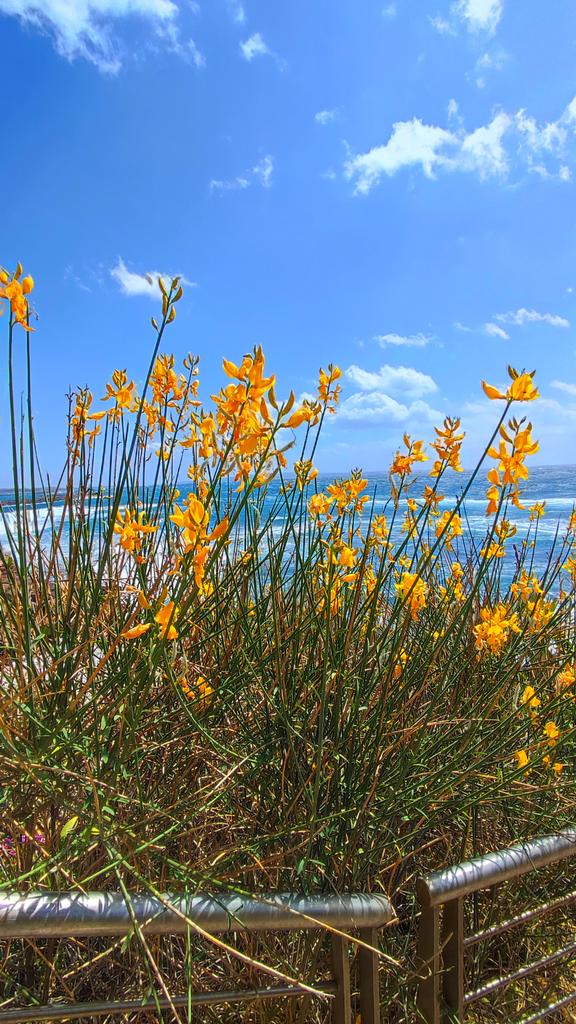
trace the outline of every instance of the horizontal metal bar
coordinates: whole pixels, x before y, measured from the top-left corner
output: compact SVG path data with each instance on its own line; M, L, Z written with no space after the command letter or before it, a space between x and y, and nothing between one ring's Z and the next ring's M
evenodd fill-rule
M562 833L515 845L507 849L469 860L417 880L417 893L421 906L436 906L447 901L517 877L533 869L540 868L576 854L576 830L568 830Z
M522 1019L518 1024L535 1024L558 1012L567 1007L576 1001L576 991L567 996L547 1006L531 1015Z
M514 972L494 980L475 990L466 994L464 1001L466 1006L496 992L512 983L537 973L540 969L550 966L559 961L571 957L576 957L576 941L549 955L531 963Z
M311 995L310 990L292 986L274 986L267 988L196 993L174 997L171 1001L163 996L156 999L140 1000L108 1001L85 1003L54 1004L16 1008L0 1012L0 1024L22 1024L44 1020L66 1020L72 1018L94 1017L135 1012L142 1010L171 1009L171 1006L184 1008L190 1005L204 1005L218 1003L233 1003L282 997L296 998L301 995ZM336 991L336 984L332 982L324 982L316 987L319 995L333 995Z
M163 897L170 907L153 896L130 894L131 911L122 893L110 892L62 892L54 893L7 894L0 898L0 938L65 937L83 935L127 935L133 928L133 917L146 934L185 934L189 927L187 920L210 934L235 931L289 931L319 929L326 925L341 929L380 927L396 918L393 909L386 897L374 894L319 895L310 897L285 894L268 894L257 900L232 894L183 896L174 894Z
M570 904L576 900L576 890L567 895L533 908L486 929L470 935L465 938L464 943L465 948L473 946L483 941L489 940L508 930L538 918Z

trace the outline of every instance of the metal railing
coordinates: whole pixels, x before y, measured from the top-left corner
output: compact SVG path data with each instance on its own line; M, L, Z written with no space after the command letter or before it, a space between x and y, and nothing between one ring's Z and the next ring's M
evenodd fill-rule
M158 994L154 999L32 1005L0 1011L0 1024L18 1024L123 1014L147 1009L152 1011L218 1003L234 1003L259 999L311 996L333 998L333 1024L352 1024L349 940L341 931L358 930L359 992L362 1024L380 1024L378 930L396 919L391 903L381 895L355 894L302 897L286 894L263 895L259 900L245 899L235 894L155 897L130 894L129 903L121 893L68 893L8 895L0 898L0 939L72 938L78 936L120 936L141 931L144 935L215 934L237 932L256 933L332 929L332 977L317 984L284 984L252 989L190 993L172 998Z
M576 901L576 890L561 897L538 905L511 918L471 934L465 934L464 899L469 895L570 857L576 855L576 831L566 831L561 834L549 836L470 860L417 880L417 895L421 910L418 940L419 977L418 1007L425 1024L438 1024L445 1021L458 1022L462 1020L468 1006L480 1000L496 995L508 986L540 972L550 966L576 957L576 941L505 975L496 977L475 990L465 991L465 955L467 950L512 929ZM576 1001L576 991L522 1019L521 1024L535 1024Z

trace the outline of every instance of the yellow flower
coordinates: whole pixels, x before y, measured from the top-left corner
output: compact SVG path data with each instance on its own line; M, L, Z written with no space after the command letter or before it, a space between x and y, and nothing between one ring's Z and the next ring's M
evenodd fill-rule
M463 535L461 517L456 513L447 509L442 515L438 521L435 528L435 533L437 538L443 537L446 550L452 551L452 543L455 538Z
M543 734L547 739L549 746L554 746L557 740L560 735L560 731L556 725L553 721L550 721L545 724L543 731Z
M556 681L557 689L559 692L565 690L573 685L576 681L576 673L574 669L571 665L567 665L559 674Z
M434 488L427 484L426 484L424 489L423 498L424 504L431 508L433 514L437 514L438 505L443 501L444 495L437 492ZM433 470L431 475L436 475Z
M480 654L484 653L499 654L510 638L511 632L519 633L521 630L516 613L510 613L506 606L500 602L493 610L488 607L481 609L480 614L481 622L473 628L476 648Z
M341 566L353 568L356 556L356 551L347 545L343 544L338 551L338 561Z
M515 751L514 755L518 768L524 768L529 762L529 758L527 753L525 749L521 749L516 751Z
M531 708L535 709L541 706L541 700L537 697L536 692L532 686L527 685L524 690L523 694L521 698L521 703L526 704Z
M530 521L536 521L545 514L546 501L537 502L530 506L529 507L529 517Z
M111 418L116 419L120 418L124 411L133 411L137 403L137 398L134 381L128 382L127 375L125 370L114 370L112 377L112 383L106 385L106 394L101 401L106 401L115 400L115 407L109 414Z
M405 648L402 647L399 652L396 661L394 665L393 673L394 679L399 679L403 673L403 672L408 660L408 654Z
M507 393L512 400L517 401L533 401L539 397L539 391L534 387L533 377L534 373L523 373L513 377L512 383ZM516 371L510 371L512 376Z
M316 467L314 467L311 460L303 460L295 462L294 467L297 485L301 491L308 484L318 476L318 471Z
M416 619L423 608L426 608L427 598L427 586L417 573L404 572L399 581L395 585L396 590L407 607L410 615L412 619Z
M20 325L27 331L32 331L27 322L29 307L26 297L32 290L34 286L33 278L29 275L20 280L22 272L21 264L19 262L11 280L6 271L0 270L0 298L6 298L9 302L14 323Z
M140 551L142 547L142 535L150 534L156 531L159 527L148 525L143 522L144 513L141 512L137 514L127 508L124 513L118 512L116 521L114 527L114 532L119 536L119 543L123 549L131 553L135 553Z
M302 423L306 423L310 426L315 426L318 422L322 411L320 403L308 400L304 400L302 406L293 412L291 416L284 422L283 427L297 429Z
M397 451L389 471L391 476L396 475L402 477L412 474L412 466L417 462L427 461L428 457L424 451L424 441L420 440L412 442L409 436L405 433L403 441L408 453L404 454Z
M437 440L431 443L431 447L436 451L438 458L434 463L430 476L437 477L445 468L450 468L458 472L464 471L460 459L462 441L465 436L464 432L456 433L460 427L460 420L446 417L442 428L435 428Z
M533 401L539 397L539 393L534 385L533 379L534 373L525 373L519 374L512 367L508 367L508 373L512 380L511 384L505 393L484 381L481 382L485 394L491 400L526 401Z
M327 372L320 368L319 375L318 396L319 400L327 409L329 413L335 413L335 406L338 402L341 389L339 385L334 386L336 381L342 377L342 371L336 366L329 364Z
M174 620L178 613L179 609L175 606L174 601L170 601L163 605L155 616L155 620L161 627L161 635L163 639L173 640L177 638L179 634L173 623Z
M330 509L331 501L322 491L311 496L308 503L309 512L311 516L315 517L328 515Z
M184 676L178 681L185 696L190 700L204 706L208 705L211 701L212 696L214 692L212 687L208 684L203 676L198 676L195 682L191 686Z
M151 622L146 624L139 624L127 630L123 631L120 635L125 639L129 640L136 639L145 634L151 627Z

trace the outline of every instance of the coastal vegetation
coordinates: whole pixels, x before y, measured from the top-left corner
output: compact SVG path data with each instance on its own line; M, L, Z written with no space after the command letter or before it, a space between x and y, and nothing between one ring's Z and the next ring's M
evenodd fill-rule
M159 315L152 319L149 368L114 369L100 401L85 387L71 394L62 470L57 480L45 475L34 427L32 353L38 335L31 305L34 281L19 267L0 273L0 301L7 330L9 407L1 425L12 459L11 495L0 507L4 539L0 548L0 877L3 890L111 889L163 892L385 891L394 901L402 926L384 940L397 968L383 967L389 1007L400 1007L413 953L413 881L415 874L532 834L555 831L573 817L574 774L576 515L548 546L544 571L534 569L543 504L530 503L529 462L539 450L528 415L539 397L534 373L510 368L506 388L482 384L495 416L483 458L453 503L444 500L446 478L461 471L466 439L459 419L447 417L427 440L404 435L389 469L389 491L376 496L360 469L324 485L316 469L317 442L327 417L337 415L341 373L334 364L320 370L316 395L300 400L283 392L260 347L235 362L224 358L222 390L204 397L198 356L169 355L169 333L183 295L181 281L159 282ZM149 940L137 932L128 943L9 944L1 963L2 1006L43 998L83 998L113 981L123 993L172 992L220 980L247 968L235 960L236 948L287 976L308 977L319 949L310 938L260 946L249 940L198 948L191 941ZM466 494L481 474L486 479L486 532L480 545L467 523ZM514 508L527 509L530 530L520 542L509 516ZM15 364L28 383L21 405L15 383ZM262 1005L250 1019L272 1020L275 1011Z

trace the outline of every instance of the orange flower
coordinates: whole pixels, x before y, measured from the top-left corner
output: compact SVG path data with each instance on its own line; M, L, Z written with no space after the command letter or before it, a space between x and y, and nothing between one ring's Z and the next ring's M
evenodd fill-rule
M530 373L524 372L520 374L512 367L508 367L508 372L512 382L505 393L484 381L481 382L485 395L491 400L524 401L533 401L539 397L539 392L535 387L533 382L534 372Z
M161 635L163 639L173 640L177 638L179 634L173 623L179 609L175 606L174 601L170 601L163 605L155 616L155 620L161 627Z
M151 622L146 624L139 624L121 633L121 637L127 640L136 639L145 634L151 627Z
M6 298L9 302L14 323L22 326L27 332L32 330L27 323L29 307L26 297L33 290L34 284L33 278L29 274L20 280L22 273L22 267L19 262L11 280L7 271L0 268L0 298Z

